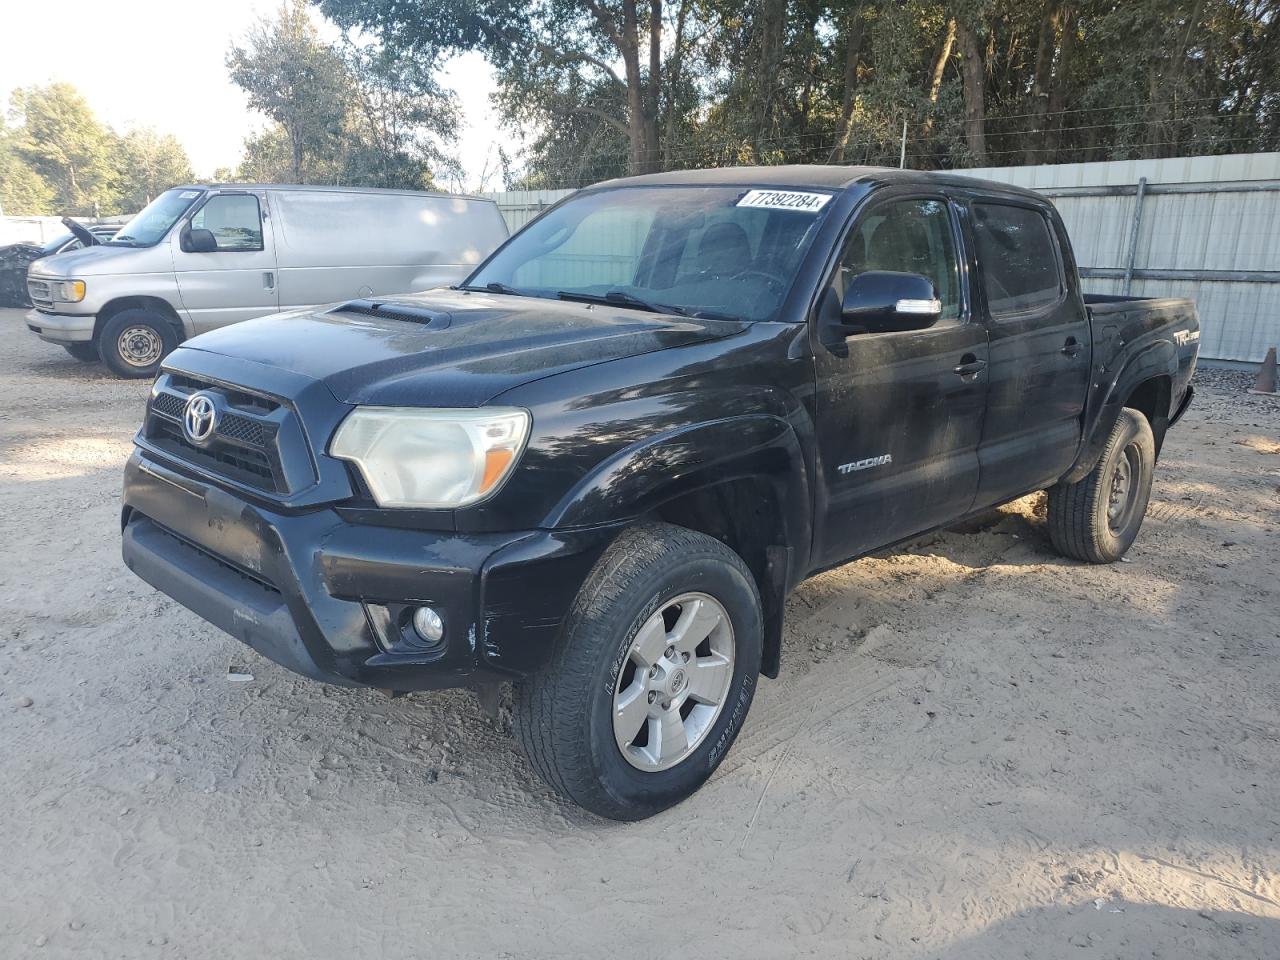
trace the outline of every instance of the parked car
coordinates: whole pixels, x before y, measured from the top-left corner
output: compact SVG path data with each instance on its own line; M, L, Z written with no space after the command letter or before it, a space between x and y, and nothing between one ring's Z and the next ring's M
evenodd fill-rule
M795 166L678 172L614 181L572 195L521 230L454 289L413 297L360 299L285 321L266 319L201 336L171 354L155 384L123 483L123 559L138 576L277 663L326 683L407 691L464 685L492 694L495 683L513 680L515 729L535 768L563 795L607 818L644 818L687 797L713 772L743 726L760 675L779 675L786 594L808 575L1047 488L1049 539L1063 555L1098 564L1120 559L1139 533L1161 444L1190 402L1200 327L1191 301L1083 296L1065 227L1049 201L1024 189L952 175L860 168Z
M13 307L31 307L31 302L28 296L26 283L28 266L39 259L97 244L112 237L118 229L119 225L91 225L86 227L64 217L63 224L74 230L61 234L43 244L21 242L0 247L0 306Z
M507 236L507 226L491 200L422 192L281 185L194 185L169 189L133 218L105 245L37 261L29 269L28 290L35 309L26 317L29 329L44 340L62 345L80 360L100 358L120 377L153 377L163 357L184 339L224 325L285 310L365 296L424 290L462 279Z

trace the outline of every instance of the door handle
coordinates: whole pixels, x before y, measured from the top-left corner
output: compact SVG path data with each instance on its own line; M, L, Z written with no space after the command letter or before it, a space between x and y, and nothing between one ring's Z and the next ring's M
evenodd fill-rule
M987 361L978 358L973 354L969 353L962 356L959 364L954 369L954 373L962 377L974 377L987 367Z
M274 290L275 284L274 272L270 271L263 272L263 285L265 290Z
M1061 352L1068 357L1073 358L1079 354L1082 348L1081 344L1078 342L1074 336L1069 336L1065 342Z

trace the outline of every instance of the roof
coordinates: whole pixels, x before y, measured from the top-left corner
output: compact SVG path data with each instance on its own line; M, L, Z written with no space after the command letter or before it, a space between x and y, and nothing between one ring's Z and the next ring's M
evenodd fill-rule
M288 191L354 194L394 195L420 197L433 197L491 202L489 198L465 194L456 194L439 191L423 191L400 189L346 186L299 184L262 183L193 183L176 185L170 189L235 189L239 190L262 189L277 191Z
M925 171L884 167L841 165L778 165L774 166L744 166L673 171L610 180L594 186L686 185L697 186L726 185L831 189L838 190L861 184L879 184L906 183L975 188L1007 194L1036 196L1033 191L1003 183L984 180L946 171Z

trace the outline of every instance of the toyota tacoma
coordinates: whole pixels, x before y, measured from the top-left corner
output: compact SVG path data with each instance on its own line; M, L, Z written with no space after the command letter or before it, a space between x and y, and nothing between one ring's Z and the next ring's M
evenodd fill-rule
M123 482L123 557L135 574L273 661L321 682L407 691L469 685L491 699L499 683L512 682L516 733L536 770L564 796L607 818L641 819L688 797L714 772L744 724L759 677L779 674L786 594L808 576L1035 491L1048 490L1047 536L1062 555L1096 564L1120 559L1139 533L1165 433L1189 405L1200 329L1190 301L1084 296L1064 225L1050 202L1030 191L955 175L851 167L786 166L664 173L603 183L562 200L505 243L456 288L354 301L234 325L189 340L168 357L155 381Z

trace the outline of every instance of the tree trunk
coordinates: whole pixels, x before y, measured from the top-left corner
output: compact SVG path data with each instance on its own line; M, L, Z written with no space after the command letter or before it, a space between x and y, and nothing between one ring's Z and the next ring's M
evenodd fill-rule
M1070 73L1077 39L1077 13L1072 5L1063 3L1059 10L1060 41L1057 65L1054 72L1047 104L1048 113L1044 147L1039 158L1040 163L1055 162L1061 143L1061 130L1065 124L1063 113L1066 108L1071 81Z
M752 126L752 138L756 159L760 161L764 146L768 140L767 134L771 131L774 95L778 82L783 50L787 8L787 0L760 0L760 18L757 33L759 56Z
M840 133L830 155L829 162L840 163L845 162L847 149L852 130L858 80L858 69L865 32L865 23L864 8L858 6L847 15L845 26L845 59Z
M1024 163L1028 165L1037 163L1045 145L1046 133L1044 128L1048 107L1049 88L1056 44L1059 15L1057 0L1048 0L1044 8L1030 93L1031 101L1027 126L1034 130L1026 138Z
M950 58L954 47L957 27L955 18L950 18L947 23L946 31L930 77L930 82L927 95L929 108L921 130L922 143L926 152L929 148L928 138L932 136L935 123L935 109L943 80L946 65Z
M668 87L668 92L665 121L665 127L661 147L664 166L669 166L671 145L675 137L676 100L683 66L684 46L684 33L690 0L681 0L677 16L673 50L670 68L665 79Z
M987 154L985 135L985 73L981 49L976 32L968 23L957 22L957 38L961 60L962 81L965 112L965 133L968 150L975 165L986 166Z
M615 30L612 37L624 63L628 110L627 128L630 147L628 171L632 175L649 172L656 167L658 135L656 105L651 102L650 86L642 75L640 65L639 21L637 15L636 0L624 0L621 30ZM661 0L651 0L652 8L656 10L660 21ZM652 65L653 52L651 48L650 61ZM660 22L657 28L660 37Z
M649 43L649 69L646 111L646 132L647 146L646 169L654 172L660 168L661 147L659 141L659 126L662 60L661 56L662 22L662 0L650 0Z
M1174 105L1181 92L1181 84L1188 58L1187 52L1194 30L1198 25L1203 12L1204 0L1195 0L1187 20L1185 32L1172 51L1172 62L1164 73L1161 83L1156 84L1151 99L1150 118L1147 128L1147 141L1151 146L1152 156L1171 156L1177 143L1162 143L1166 141L1176 141L1176 130L1171 133L1164 128L1174 112Z

